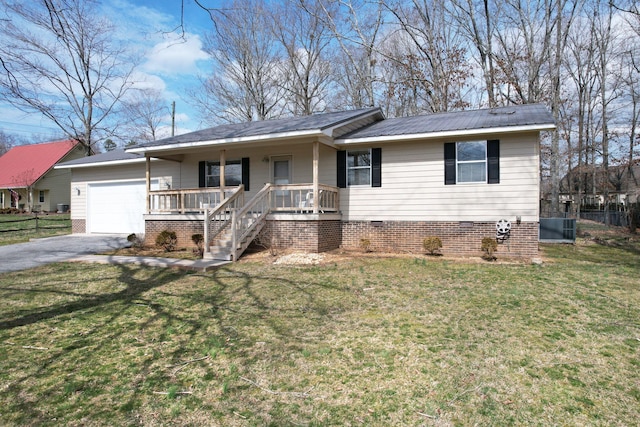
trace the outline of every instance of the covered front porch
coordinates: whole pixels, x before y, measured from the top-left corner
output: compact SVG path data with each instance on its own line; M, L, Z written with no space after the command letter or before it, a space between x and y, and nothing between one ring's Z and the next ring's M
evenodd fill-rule
M269 237L270 242L285 242L293 230L284 228L296 223L296 229L302 229L301 236L307 235L319 252L340 244L324 244L323 232L308 231L307 226L317 230L325 229L318 222L341 220L337 167L337 148L323 130L278 133L266 139L259 135L245 139L229 138L191 143L178 141L172 144L148 146L143 151L146 162L146 181L145 238L150 244L155 233L167 230L182 234L183 244L190 246L191 234L203 234L205 238L205 255L235 260L244 249L262 232L259 240L264 241L264 229L276 233ZM334 223L329 234L336 235L339 227ZM280 226L265 227L268 222L281 222ZM294 246L303 241L302 236Z
M176 232L180 246L188 245L193 235L202 234L204 242L204 258L236 261L255 239L264 247L281 249L292 247L313 252L320 252L337 248L340 244L340 222L338 188L322 184L295 184L283 185L267 184L256 194L247 201L243 185L226 189L217 188L153 191L149 192L149 210L145 217L145 235L149 242L154 241L157 234L165 230Z
M340 220L339 190L337 186L321 183L319 165L321 161L335 163L335 150L316 142L286 146L286 154L282 154L284 146L273 154L272 149L254 150L246 158L246 151L224 149L202 153L176 154L169 156L152 153L146 155L146 192L145 237L150 244L157 234L165 230L177 232L180 247L192 246L191 237L201 233L204 237L205 258L236 260L256 237L264 245L286 247L305 245L307 250L318 251L333 249L340 242L327 244L320 223ZM163 174L161 168L151 161L151 156L165 160L162 167L170 173ZM330 233L333 237L339 227L334 224ZM255 188L255 181L264 182L262 188ZM300 238L291 240L298 233ZM174 167L166 167L169 161Z

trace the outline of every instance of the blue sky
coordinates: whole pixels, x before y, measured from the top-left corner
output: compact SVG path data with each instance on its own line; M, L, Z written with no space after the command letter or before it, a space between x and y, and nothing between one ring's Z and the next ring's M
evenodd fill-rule
M182 35L181 20L181 0L103 0L102 11L117 27L117 36L135 51L139 62L134 75L136 83L139 87L151 87L161 91L166 99L168 112L172 101L176 101L176 117L177 133L185 133L202 127L197 113L191 106L186 92L188 88L197 87L199 75L210 73L211 65L207 55L202 49L202 36L213 28L208 13L198 7L193 0L184 0L184 40L178 37ZM0 103L0 129L7 133L30 139L44 141L60 133L55 125L36 114L28 114L19 111L9 105ZM214 5L220 0L206 0L200 3ZM165 132L169 132L170 119L167 115Z

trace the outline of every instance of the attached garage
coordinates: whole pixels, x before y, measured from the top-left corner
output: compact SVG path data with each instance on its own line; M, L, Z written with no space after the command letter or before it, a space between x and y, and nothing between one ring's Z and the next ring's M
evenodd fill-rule
M145 234L146 194L145 157L137 154L127 153L120 149L67 162L56 166L56 169L70 169L72 173L71 182L71 220L73 233ZM154 165L150 179L151 190L170 189L175 185L179 188L181 180L181 163L177 161L168 161L157 159L151 159Z
M137 233L144 233L145 229L143 216L146 208L146 192L144 179L128 181L104 183L89 183L87 189L87 233L120 233L124 234Z

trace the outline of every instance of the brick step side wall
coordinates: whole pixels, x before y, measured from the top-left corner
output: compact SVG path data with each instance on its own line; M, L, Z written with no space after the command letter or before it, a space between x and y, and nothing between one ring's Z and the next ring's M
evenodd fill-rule
M292 249L314 253L324 252L339 248L342 240L341 225L341 221L337 220L306 220L302 221L290 220L268 220L264 230L262 231L263 245L267 244L276 249Z
M178 248L185 248L196 247L192 240L192 234L204 234L204 220L145 220L145 245L154 247L157 236L163 231L172 231L176 233Z

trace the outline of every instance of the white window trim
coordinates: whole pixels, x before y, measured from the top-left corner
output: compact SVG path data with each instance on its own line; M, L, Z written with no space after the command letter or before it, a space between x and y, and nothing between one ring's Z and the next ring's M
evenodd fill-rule
M462 185L471 184L486 184L488 181L488 163L487 145L487 141L480 140L478 141L470 141L456 142L456 184ZM484 160L474 160L460 161L459 158L458 148L460 144L465 144L468 143L482 143L484 147ZM479 164L484 163L485 174L484 180L472 181L460 181L460 175L459 165L470 164Z
M221 163L218 161L207 161L205 164L205 186L211 188L218 188L216 187L209 187L209 177L217 177L220 182L220 175L212 175L208 173L210 165L217 165L219 168ZM242 160L230 160L225 162L225 182L227 177L226 172L227 172L226 165L240 165L241 170L240 173L240 182L242 182Z
M372 156L371 149L363 150L365 149L357 149L359 150L353 149L355 150L347 150L346 159L347 164L346 167L346 172L347 176L346 177L347 187L362 187L371 186L372 174ZM369 166L352 166L354 167L349 166L349 157L350 153L363 152L366 151L369 153ZM364 169L369 169L369 182L365 184L352 184L349 182L350 170L361 170Z

